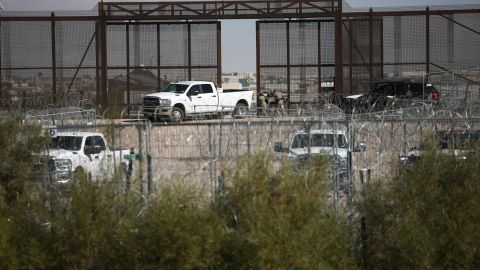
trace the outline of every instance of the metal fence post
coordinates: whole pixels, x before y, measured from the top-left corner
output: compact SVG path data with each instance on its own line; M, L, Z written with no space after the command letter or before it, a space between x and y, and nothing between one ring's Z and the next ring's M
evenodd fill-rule
M143 136L144 132L144 125L139 125L137 126L139 141L139 148L138 153L140 158L139 159L139 173L140 189L140 193L143 197L144 192L143 173L143 153L144 141Z
M426 21L426 25L425 28L426 34L425 39L426 37L426 42L425 47L426 51L426 66L425 66L427 75L430 71L430 17L429 8L427 5L426 10L425 17Z
M52 63L52 85L53 103L56 103L56 93L57 95L56 88L56 82L57 84L56 75L56 41L55 20L55 14L53 11L51 14L51 43Z
M337 213L338 193L338 175L337 171L338 171L336 159L336 157L338 153L336 135L337 137L337 125L336 121L333 121L333 130L334 144L333 151L335 158L334 157L333 168L333 173L334 171L333 177L334 187L333 194L334 206L334 210L335 216ZM310 135L310 130L309 133Z
M212 125L210 124L208 124L208 137L209 161L209 168L211 191L214 192L215 188L215 184L214 183L215 179L213 169L214 171L214 152L213 145L212 130Z
M251 121L249 118L247 125L247 135L246 133L247 139L247 155L250 159L251 151L251 146L250 137L251 125Z
M152 125L150 121L146 121L145 123L146 131L146 147L147 167L147 193L148 197L151 194L152 190L152 164L151 143L151 133Z

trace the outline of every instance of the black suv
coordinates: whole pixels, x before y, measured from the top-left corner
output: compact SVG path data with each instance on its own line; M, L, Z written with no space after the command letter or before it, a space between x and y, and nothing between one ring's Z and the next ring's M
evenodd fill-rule
M384 110L390 108L398 108L407 107L413 101L417 100L438 102L440 98L440 93L432 84L406 81L382 81L376 82L366 94L353 95L343 98L341 106L346 113L361 113Z

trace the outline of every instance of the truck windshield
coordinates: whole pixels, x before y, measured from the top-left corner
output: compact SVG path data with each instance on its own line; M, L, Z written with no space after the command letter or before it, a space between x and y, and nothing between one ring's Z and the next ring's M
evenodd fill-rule
M334 137L334 134L311 134L311 140L312 142L311 147L334 147L335 139L334 141L336 135L336 146L339 148L347 148L346 137L342 134L336 134ZM297 134L294 138L292 144L292 149L299 148L304 148L309 146L309 134Z
M75 151L76 150L80 150L82 141L82 137L76 136L58 136L53 138L52 137L52 142L51 147L54 149L60 149L71 150Z
M161 92L178 93L184 93L188 87L190 85L180 84L170 84L163 90Z

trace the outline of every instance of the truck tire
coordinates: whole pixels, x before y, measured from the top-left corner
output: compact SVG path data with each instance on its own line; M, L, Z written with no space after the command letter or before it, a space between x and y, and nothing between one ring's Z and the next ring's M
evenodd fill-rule
M171 113L170 117L170 121L173 122L178 123L183 121L184 117L184 111L179 107L173 107Z
M242 117L246 116L246 114L248 110L247 106L243 103L238 102L235 108L232 115L234 118L237 117Z

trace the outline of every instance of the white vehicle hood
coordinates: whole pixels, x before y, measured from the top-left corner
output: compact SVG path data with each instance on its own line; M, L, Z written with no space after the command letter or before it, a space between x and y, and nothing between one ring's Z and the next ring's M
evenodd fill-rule
M42 152L42 155L54 157L56 159L70 159L73 157L74 153L78 153L77 154L81 151L73 151L61 149L50 149L47 151Z
M358 99L360 97L364 95L365 94L356 94L358 95L352 95L344 97L347 99Z
M147 97L155 97L163 99L171 99L176 97L180 97L181 95L182 94L167 92L157 92L150 94L144 96Z
M310 150L310 154L321 154L330 156L331 155L335 154L335 153L340 156L343 158L347 158L347 149L345 148L337 148L335 152L334 148L330 147L311 147ZM293 158L297 157L301 155L309 154L309 149L307 148L297 148L293 149L290 149L287 155L288 158Z

